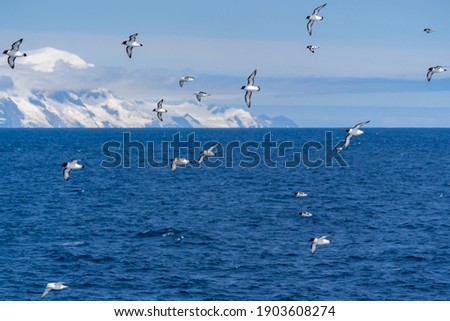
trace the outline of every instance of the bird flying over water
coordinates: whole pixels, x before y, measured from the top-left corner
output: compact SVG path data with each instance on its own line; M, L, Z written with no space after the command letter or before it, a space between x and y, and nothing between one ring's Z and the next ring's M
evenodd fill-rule
M66 282L54 282L52 283L48 283L45 289L41 295L41 299L45 298L50 291L53 290L61 290L69 287L64 283Z
M176 171L177 165L185 165L190 163L190 161L188 159L180 157L174 157L174 158L170 160L171 164L171 172L172 174Z
M201 151L200 157L198 161L198 164L201 164L203 161L205 157L211 157L215 156L215 152L214 154L213 150L218 147L220 143L216 143L208 148L208 149Z
M323 235L320 236L315 238L312 238L308 241L312 242L310 246L310 250L313 255L316 252L318 244L319 245L323 245L330 244L331 242L331 240L325 239L329 236Z
M350 141L353 136L357 136L362 134L364 133L360 128L364 125L370 122L370 119L369 121L363 122L357 124L352 128L346 130L347 134L347 135L345 138L345 142L343 147L337 147L335 151L340 152L343 148L347 149L349 147Z
M85 167L86 166L78 164L78 160L71 160L70 162L66 162L62 164L62 167L64 167L63 174L63 176L66 181L69 180L70 176L70 171L74 169L81 169Z

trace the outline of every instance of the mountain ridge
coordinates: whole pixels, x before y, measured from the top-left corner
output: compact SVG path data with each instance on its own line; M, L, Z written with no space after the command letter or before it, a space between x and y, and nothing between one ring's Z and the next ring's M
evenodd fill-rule
M0 76L0 127L51 128L69 128L73 127L100 128L138 128L153 127L232 128L242 127L247 128L270 127L274 124L283 127L296 127L295 123L286 118L271 118L263 115L255 117L250 110L235 107L225 107L217 105L210 105L193 100L183 101L166 99L163 107L169 111L163 115L163 122L159 121L153 111L157 102L150 99L129 100L121 97L109 89L98 87L92 81L92 75L96 73L94 64L88 63L75 54L50 47L28 51L29 55L21 60L17 69L11 70L4 61L0 68L5 68L4 75Z
M51 128L77 128L81 127L92 128L136 128L157 127L216 128L255 128L278 127L297 127L295 123L283 116L272 118L264 115L254 116L249 111L238 108L204 104L191 101L174 104L164 103L164 108L169 111L163 115L163 122L159 121L152 110L156 107L156 101L143 100L135 101L127 100L106 89L98 89L86 90L61 90L53 91L39 90L23 91L19 94L9 91L0 93L0 127Z

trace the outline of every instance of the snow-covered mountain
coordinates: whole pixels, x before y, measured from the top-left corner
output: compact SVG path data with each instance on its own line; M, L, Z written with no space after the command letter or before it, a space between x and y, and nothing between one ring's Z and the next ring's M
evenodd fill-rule
M55 89L55 84L61 79L61 88L69 83L72 74L78 77L83 76L83 70L91 70L95 67L73 54L52 48L44 48L28 52L28 57L18 60L18 68L11 70L3 62L0 66L4 76L0 77L0 127L43 127L47 128L76 127L104 128L109 127L135 128L144 127L213 127L222 128L245 127L297 127L293 122L285 118L270 118L266 116L255 116L245 109L204 104L193 100L182 102L164 102L164 107L169 112L163 115L164 122L158 120L154 111L157 101L147 100L127 100L106 89ZM52 81L52 88L47 88L45 84L49 85Z
M246 110L230 107L210 106L192 101L185 102L180 104L172 104L164 103L163 107L169 111L163 115L163 122L159 121L152 110L156 107L156 102L144 101L128 101L105 89L95 90L63 91L50 91L34 90L25 95L15 95L9 91L0 93L0 127L43 127L47 128L76 127L88 127L92 128L117 127L131 128L138 127L201 127L231 128L242 127L252 128L265 127L295 127L294 123L284 118L282 122L277 118L272 119L266 116L256 117Z

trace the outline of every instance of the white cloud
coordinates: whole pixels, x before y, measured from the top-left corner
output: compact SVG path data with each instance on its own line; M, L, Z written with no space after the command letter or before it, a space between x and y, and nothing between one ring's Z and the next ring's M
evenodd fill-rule
M54 72L57 65L61 63L75 69L80 69L93 68L95 64L88 63L86 62L78 56L69 52L48 47L35 50L31 50L27 52L27 57L20 60L21 64L25 65L30 66L32 70L43 72Z

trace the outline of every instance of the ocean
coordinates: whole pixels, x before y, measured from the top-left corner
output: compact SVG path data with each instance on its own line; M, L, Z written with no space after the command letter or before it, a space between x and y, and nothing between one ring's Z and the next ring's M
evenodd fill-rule
M450 163L449 159L450 129L381 129L366 125L363 135L353 137L349 149L333 154L333 147L346 136L344 129L0 129L0 300L39 300L47 282L65 281L70 288L49 293L45 300L265 300L450 300ZM193 162L170 173L169 159L174 155L198 160L200 150L220 141L216 157L207 158L201 166ZM61 164L75 158L86 168L70 171L70 180L64 181ZM311 254L309 238L327 235L332 244L319 245L315 254ZM294 191L306 192L308 197L295 198ZM312 217L299 217L301 210L313 213Z

